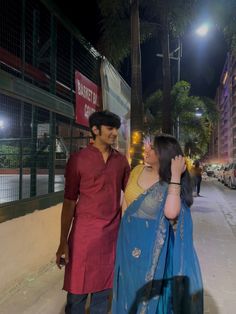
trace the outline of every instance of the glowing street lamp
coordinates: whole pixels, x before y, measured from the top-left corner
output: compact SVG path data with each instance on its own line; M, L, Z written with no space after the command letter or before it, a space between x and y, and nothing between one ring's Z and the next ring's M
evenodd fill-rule
M195 115L197 117L202 117L202 113L203 114L201 109L199 108L194 109L196 110Z
M202 37L206 36L209 30L209 28L208 24L204 24L202 25L196 29L196 33L197 35Z
M0 129L3 129L5 125L3 120L0 120Z

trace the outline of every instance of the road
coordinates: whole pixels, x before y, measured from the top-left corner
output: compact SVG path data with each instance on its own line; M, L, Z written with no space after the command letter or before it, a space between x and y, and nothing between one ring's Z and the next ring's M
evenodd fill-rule
M210 178L208 182L203 182L201 193L202 197L195 197L192 212L194 224L194 233L195 245L197 250L201 265L204 284L205 304L205 309L204 313L217 314L232 314L236 313L236 261L236 190L231 190L220 183L215 179Z
M193 206L191 210L194 224L194 240L201 267L204 285L204 301L205 303L204 314L232 314L236 313L236 235L236 190L231 190L225 187L214 179L210 179L202 184L201 197L195 197ZM15 314L19 313L30 314L60 314L64 313L64 306L66 298L66 293L61 290L63 277L63 272L58 270L51 261L41 273L29 276L25 281L18 286L18 289L12 290L12 294L7 296L0 296L0 302L1 314Z

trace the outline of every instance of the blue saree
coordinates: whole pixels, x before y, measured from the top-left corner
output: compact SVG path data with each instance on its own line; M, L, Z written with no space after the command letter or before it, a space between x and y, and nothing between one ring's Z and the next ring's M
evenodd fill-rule
M192 222L190 210L183 202L182 204L180 214L178 218L177 227L175 234L171 223L164 215L164 206L167 188L167 184L158 182L132 202L125 212L121 222L118 239L114 281L112 307L112 314L203 314L203 289L200 269L197 256L193 246L192 227Z

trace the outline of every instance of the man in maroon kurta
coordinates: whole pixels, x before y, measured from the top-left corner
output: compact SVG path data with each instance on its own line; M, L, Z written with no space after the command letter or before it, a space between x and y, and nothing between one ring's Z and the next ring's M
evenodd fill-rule
M61 267L60 259L64 254L66 266L65 270L64 289L68 292L66 310L66 314L85 313L85 304L88 294L91 293L91 313L107 313L109 291L112 287L117 235L120 221L120 196L126 185L130 170L126 157L111 147L115 142L120 124L119 116L107 111L93 113L89 118L90 126L94 140L94 144L72 155L68 162L65 175L65 191L61 221L61 239L57 254L57 266Z

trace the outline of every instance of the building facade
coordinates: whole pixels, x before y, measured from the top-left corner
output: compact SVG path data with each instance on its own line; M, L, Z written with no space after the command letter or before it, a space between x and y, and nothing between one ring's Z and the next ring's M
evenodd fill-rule
M236 58L230 54L228 54L222 73L219 86L217 90L216 97L216 101L219 114L219 119L217 124L214 129L211 143L210 148L210 154L211 158L223 163L228 163L236 160Z

